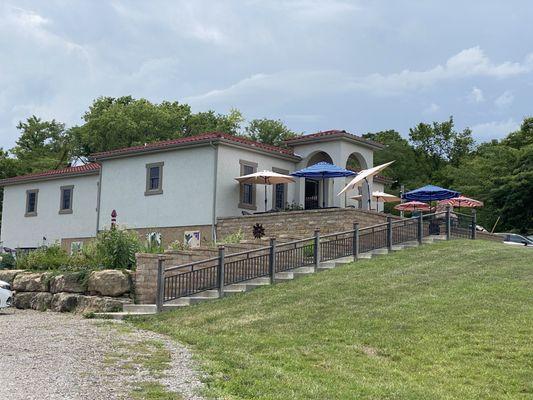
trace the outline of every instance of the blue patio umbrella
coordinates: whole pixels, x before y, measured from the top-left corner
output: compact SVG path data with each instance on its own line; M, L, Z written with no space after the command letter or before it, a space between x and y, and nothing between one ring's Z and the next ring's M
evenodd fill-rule
M342 177L352 176L357 174L357 173L329 163L325 162L320 162L303 169L290 174L290 175L298 177L320 179L323 181L323 202L322 206L325 207L325 189L324 180L329 178Z
M420 188L413 190L402 195L402 198L409 201L419 201L428 202L453 198L459 196L460 192L432 185L427 185Z

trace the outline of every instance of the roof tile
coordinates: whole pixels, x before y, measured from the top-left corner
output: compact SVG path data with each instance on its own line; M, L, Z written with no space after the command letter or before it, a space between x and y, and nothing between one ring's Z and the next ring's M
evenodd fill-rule
M28 174L4 179L0 181L0 185L4 185L32 180L40 178L45 178L60 177L66 175L70 176L73 175L82 175L87 174L98 171L100 169L100 165L97 163L89 163L84 165L73 167L68 167L60 169L52 170L41 172Z

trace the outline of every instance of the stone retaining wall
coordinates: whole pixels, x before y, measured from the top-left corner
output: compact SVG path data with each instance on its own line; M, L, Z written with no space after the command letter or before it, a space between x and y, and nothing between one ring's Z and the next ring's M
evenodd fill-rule
M241 230L245 239L253 239L252 227L259 222L265 230L265 237L276 237L285 236L305 238L313 236L315 228L320 228L323 234L344 231L352 229L355 222L360 223L360 228L385 223L389 215L380 212L348 208L341 208L337 209L311 210L257 214L248 216L221 218L217 219L217 235L218 241ZM401 219L400 217L391 216L395 219Z
M13 305L21 309L33 309L42 311L49 310L63 312L102 312L121 311L124 303L133 303L133 286L131 271L105 270L91 272L87 278L78 273L64 273L57 275L50 272L29 272L21 270L0 270L0 279L10 283L14 292Z

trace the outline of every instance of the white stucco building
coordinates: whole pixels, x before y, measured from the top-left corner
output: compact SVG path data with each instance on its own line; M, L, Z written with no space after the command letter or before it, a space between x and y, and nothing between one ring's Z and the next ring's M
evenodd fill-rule
M212 240L218 218L264 211L264 185L239 185L235 177L262 170L270 170L287 174L322 161L327 161L342 167L368 168L373 166L373 151L381 149L382 145L342 131L325 131L287 141L287 148L272 146L217 132L99 153L92 156L92 163L82 166L6 179L0 182L4 189L4 198L0 239L2 246L12 248L32 248L60 241L67 248L73 243L83 242L110 226L112 210L116 210L118 223L144 234L157 230L169 240L181 240L188 231L200 231L203 240ZM314 209L322 204L323 182L306 179L297 179L295 184L267 187L267 209L284 209L288 204ZM326 207L353 206L367 208L368 190L362 190L363 200L359 202L348 198L358 193L336 196L349 179L339 178L325 181ZM370 190L383 190L384 179L377 176L371 184Z

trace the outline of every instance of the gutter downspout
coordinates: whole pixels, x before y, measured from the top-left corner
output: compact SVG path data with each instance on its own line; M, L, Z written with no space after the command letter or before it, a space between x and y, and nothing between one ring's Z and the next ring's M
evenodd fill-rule
M96 229L95 238L98 234L99 232L100 220L99 222L100 216L100 211L101 195L102 177L103 167L102 163L98 163L100 164L99 177L97 195L97 210L96 208L97 214Z
M212 222L211 226L212 230L212 239L215 244L217 240L216 229L216 214L217 196L218 174L218 148L211 140L209 143L213 149L215 153L214 164L214 190L213 194L212 217Z

